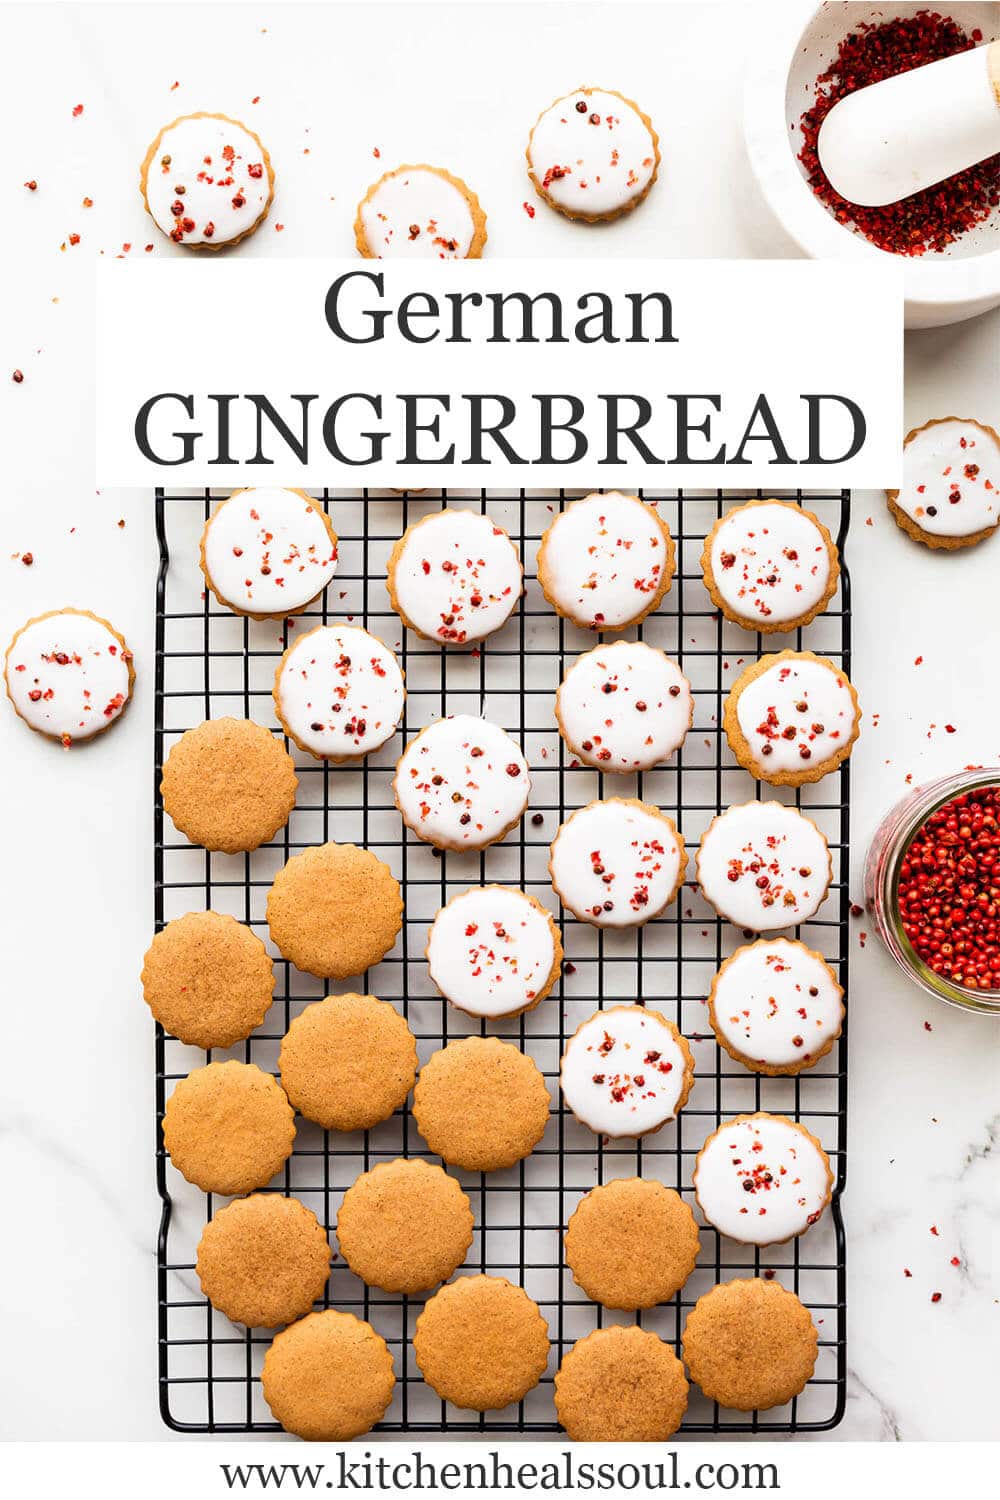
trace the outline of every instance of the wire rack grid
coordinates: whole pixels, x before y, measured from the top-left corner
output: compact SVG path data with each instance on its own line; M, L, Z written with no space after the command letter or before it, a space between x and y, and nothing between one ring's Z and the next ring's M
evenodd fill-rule
M276 1071L279 1042L292 1017L331 988L367 990L400 1006L417 1038L420 1061L451 1039L488 1028L444 1003L429 981L424 956L427 928L438 908L462 888L495 881L528 890L557 915L566 956L562 980L538 1009L488 1029L528 1050L543 1071L553 1100L548 1128L536 1151L518 1166L488 1175L456 1172L473 1205L477 1228L464 1270L505 1274L538 1301L553 1338L550 1365L540 1384L517 1406L480 1415L446 1405L421 1380L410 1342L424 1297L393 1296L365 1287L336 1257L324 1302L364 1316L387 1339L398 1375L393 1402L377 1431L456 1435L557 1433L551 1381L565 1350L596 1326L634 1318L596 1307L575 1284L561 1256L563 1228L584 1191L612 1177L657 1177L692 1202L693 1157L721 1120L761 1108L799 1119L823 1141L837 1174L831 1210L799 1240L761 1250L739 1245L703 1226L698 1268L672 1302L634 1317L678 1348L686 1312L716 1281L765 1274L796 1291L811 1311L820 1335L816 1372L802 1394L785 1407L757 1414L722 1410L693 1387L682 1434L823 1432L841 1420L846 1396L846 1268L840 1200L846 1176L846 1032L819 1065L793 1078L752 1075L718 1047L707 1023L706 997L719 962L749 937L719 918L690 883L661 917L630 931L596 930L560 910L547 873L548 845L569 812L602 795L638 796L671 814L691 854L715 813L762 793L730 754L721 725L727 687L744 666L768 650L803 645L850 668L850 583L846 567L830 609L805 630L766 639L728 623L712 608L700 572L702 541L718 516L748 493L649 490L677 543L677 575L660 609L633 632L674 657L693 685L694 725L672 763L637 776L610 776L573 764L554 723L554 694L566 666L596 639L551 612L534 576L538 540L556 512L583 491L521 492L484 490L407 494L322 492L340 542L340 567L322 600L291 622L255 622L223 610L207 592L197 563L199 534L215 503L211 491L156 492L160 567L157 585L155 776L155 927L189 910L211 908L231 913L267 940L264 908L270 882L292 852L327 840L357 842L388 862L404 888L405 922L396 948L362 980L328 987L276 957L276 999L261 1029L224 1054ZM399 734L362 765L329 766L291 747L300 780L297 807L274 842L247 856L212 853L191 846L164 815L158 789L164 757L183 730L222 714L253 718L279 733L270 694L276 662L296 632L330 620L361 622L396 651L406 674L407 702ZM162 1205L158 1253L159 1396L163 1421L179 1431L225 1433L278 1431L260 1391L260 1368L271 1335L230 1324L202 1295L193 1264L200 1230L222 1202L193 1188L170 1166L159 1127L173 1085L207 1057L156 1029L157 1182ZM405 631L389 604L384 575L389 549L408 524L446 503L484 510L517 541L525 567L525 597L505 627L478 647L442 649ZM472 711L498 722L523 743L533 779L528 813L506 840L481 853L439 853L406 833L394 805L390 781L403 743L442 714ZM596 1008L639 998L667 1014L690 1040L696 1060L695 1089L677 1121L638 1141L596 1138L560 1105L558 1063L566 1039ZM339 1201L360 1172L396 1156L430 1156L406 1107L371 1131L341 1137L300 1120L294 1153L271 1189L300 1197L334 1235ZM847 980L849 777L847 766L813 786L762 792L803 807L828 836L835 871L829 897L799 935ZM823 519L843 550L850 519L849 493L788 493Z

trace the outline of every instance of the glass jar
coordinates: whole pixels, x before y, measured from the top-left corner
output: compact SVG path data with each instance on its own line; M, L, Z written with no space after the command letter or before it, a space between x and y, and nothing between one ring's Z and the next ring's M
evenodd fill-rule
M915 951L903 929L899 913L898 888L900 865L913 837L932 814L956 797L982 787L1000 787L1000 767L973 771L964 771L940 778L915 790L892 808L874 834L866 860L864 883L866 903L881 938L900 967L925 990L950 1004L975 1013L1000 1016L1000 991L973 989L958 984L932 970Z

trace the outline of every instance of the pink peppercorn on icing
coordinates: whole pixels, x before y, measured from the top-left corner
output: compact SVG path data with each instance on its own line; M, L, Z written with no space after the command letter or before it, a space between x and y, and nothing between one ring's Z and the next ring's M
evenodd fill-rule
M85 611L63 609L32 619L14 636L5 656L5 678L7 693L17 714L35 731L58 740L67 748L74 742L90 739L107 728L121 715L130 698L134 678L131 655L118 633L105 621Z
M634 103L615 91L584 87L556 101L540 115L531 133L527 150L529 174L538 192L553 206L570 217L588 219L614 218L634 207L645 196L655 179L659 160L657 137L649 120Z
M759 1072L792 1073L812 1065L828 1051L840 1032L843 1015L842 988L821 955L795 940L778 938L741 947L722 964L716 976L709 1000L709 1016L717 1038L730 1054Z
M828 843L816 824L794 808L770 800L735 806L713 819L702 838L697 858L698 881L707 900L719 913L738 926L755 931L779 930L807 921L824 901L833 873Z
M589 766L611 772L628 773L652 767L668 759L681 746L693 719L693 699L687 678L663 652L642 642L618 641L612 644L599 646L579 657L568 669L557 693L555 713L563 736L571 751Z
M558 613L589 629L601 632L618 630L637 622L658 605L669 587L674 567L674 548L668 529L653 508L634 496L613 492L590 495L569 505L551 524L542 539L538 560L538 579L545 595Z
M519 746L503 729L484 719L468 715L457 715L433 723L408 744L398 764L393 783L396 802L405 823L420 838L439 847L454 849L480 849L502 838L523 815L531 787L527 763Z
M820 1217L830 1197L832 1178L829 1161L820 1144L804 1127L784 1117L759 1113L738 1117L724 1124L706 1141L696 1161L693 1180L697 1201L707 1221L722 1234L745 1244L768 1245L783 1242L801 1234Z
M517 550L505 531L484 514L465 510L447 509L429 515L409 528L394 547L389 560L387 585L392 604L405 624L424 637L445 645L460 645L480 639L504 626L522 592L522 569Z
M202 565L207 581L220 601L235 611L254 616L280 618L299 611L321 594L335 573L338 560L337 538L319 504L298 490L264 487L238 490L213 513L202 536Z
M580 919L597 926L621 928L638 925L660 914L675 896L682 880L686 859L682 840L671 820L654 808L630 799L613 798L592 803L575 811L560 828L551 847L549 867L555 891L563 904Z
M142 187L147 209L161 231L180 245L217 247L235 242L251 232L267 212L273 192L273 177L268 156L258 137L242 123L221 115L195 114L179 118L159 133L143 164Z
M445 998L468 1014L491 1019L518 1014L538 1004L553 983L561 954L553 922L545 909L522 891L497 885L468 890L456 896L439 911L431 927L426 951L431 978Z
M598 1012L580 1026L568 1042L561 1063L561 1086L566 1105L581 1122L600 1135L634 1137L653 1132L678 1113L688 1096L693 1078L693 1060L686 1042L674 1025L658 1012L642 1007L625 1005Z
M274 697L277 716L291 739L316 757L340 760L364 756L382 746L394 733L402 713L404 700L403 675L393 652L369 632L357 626L320 626L296 640L285 652L275 674Z

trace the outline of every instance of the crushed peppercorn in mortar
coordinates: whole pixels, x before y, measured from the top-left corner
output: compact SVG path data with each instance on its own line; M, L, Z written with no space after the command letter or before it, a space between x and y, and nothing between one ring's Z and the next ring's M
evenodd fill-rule
M864 22L843 39L832 63L816 78L814 103L799 120L803 141L798 157L812 191L841 224L853 227L879 249L896 254L921 257L928 251L941 252L972 228L987 219L1000 202L1000 153L898 202L870 208L853 204L836 192L820 164L817 147L820 129L832 106L855 91L920 66L969 50L983 41L983 33L977 28L968 33L953 19L935 11L922 10L909 17L899 17L877 24Z

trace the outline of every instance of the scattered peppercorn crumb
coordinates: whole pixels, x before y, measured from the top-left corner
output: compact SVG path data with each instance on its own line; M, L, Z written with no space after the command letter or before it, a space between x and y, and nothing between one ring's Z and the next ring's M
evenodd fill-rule
M23 565L31 567L34 561L33 554L29 551L22 554L21 559Z
M912 1271L908 1268L904 1267L903 1272L905 1278L912 1278Z
M920 655L915 658L914 665L919 667L923 662L924 659L922 655Z
M86 195L82 200L82 206L88 209L93 207L93 199Z
M936 1225L930 1225L930 1233L936 1237L940 1234Z
M929 1021L925 1020L923 1023L924 1031L931 1032L933 1028Z
M37 191L38 185L37 180L33 179L30 179L24 182L24 187L33 192Z
M863 915L863 908L856 903L852 903L850 907L850 915L856 918Z
M931 1294L931 1299L930 1299L932 1303L938 1303L942 1299L942 1295L940 1291L936 1291Z
M535 206L527 201L524 201L522 206L529 219L534 219L535 215Z
M84 105L81 102L73 107L72 114L74 118L81 116L84 110Z
M19 384L24 381L24 374L18 367L12 371L12 378L13 382Z
M125 518L119 518L117 525L119 529L124 529L126 525Z

